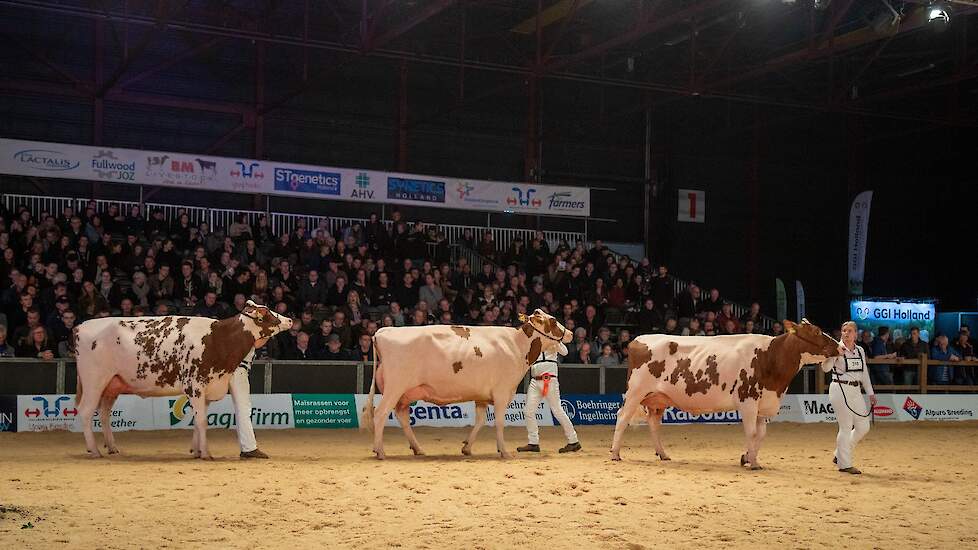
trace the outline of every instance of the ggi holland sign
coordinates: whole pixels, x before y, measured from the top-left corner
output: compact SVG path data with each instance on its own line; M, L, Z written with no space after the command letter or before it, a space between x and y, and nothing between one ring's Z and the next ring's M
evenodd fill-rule
M930 341L935 329L936 310L934 302L905 302L894 300L853 300L851 304L851 317L862 330L870 329L875 335L879 326L886 326L890 328L893 339L901 337L908 337L910 328L916 326L921 330L921 340Z

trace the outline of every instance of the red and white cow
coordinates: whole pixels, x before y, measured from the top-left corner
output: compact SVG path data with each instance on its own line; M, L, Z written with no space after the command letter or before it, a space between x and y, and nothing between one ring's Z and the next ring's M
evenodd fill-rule
M476 401L476 421L462 449L462 454L469 455L478 431L485 422L487 406L492 401L496 411L497 450L503 458L511 457L503 441L504 415L518 385L530 367L543 353L555 350L562 354L568 353L564 343L572 341L572 334L553 317L538 309L519 327L474 327L439 325L415 327L389 327L378 330L374 337L375 363L373 380L361 421L361 427L374 430L374 451L379 459L384 459L383 430L388 415L393 409L416 456L424 454L410 426L409 403L421 399L440 405L470 401ZM383 395L374 412L374 394L378 389Z
M629 344L629 378L624 403L619 412L611 451L613 460L620 460L620 450L625 429L641 405L645 408L657 456L669 461L659 435L662 414L666 408L672 406L694 414L736 410L740 412L746 437L746 453L741 456L741 465L749 463L752 469L761 469L756 456L766 433L766 420L778 414L782 397L791 381L802 365L823 362L826 358L837 356L839 343L805 320L799 325L785 319L786 334L776 337L750 334L721 336L692 336L646 335L638 337Z
M186 394L195 412L192 452L195 457L210 459L206 439L206 411L208 402L222 399L227 393L231 376L247 353L281 331L290 329L293 321L249 301L240 315L219 321L211 318L177 316L91 319L76 327L74 333L78 378L76 402L88 452L92 458L101 457L92 428L92 418L97 408L102 419L110 418L113 405L119 394L136 394L142 397ZM102 429L109 454L118 453L109 422L102 420Z

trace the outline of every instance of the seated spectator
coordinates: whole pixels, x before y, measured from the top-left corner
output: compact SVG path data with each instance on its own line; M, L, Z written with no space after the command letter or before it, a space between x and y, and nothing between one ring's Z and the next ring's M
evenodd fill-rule
M780 336L784 333L784 329L782 323L778 321L774 321L769 332L769 335L776 337Z
M311 269L307 275L307 279L300 284L297 294L297 303L301 308L318 307L327 302L328 293L325 285L320 281L318 269Z
M87 319L93 317L97 309L109 309L109 303L101 294L97 292L95 285L92 281L87 280L83 283L82 294L78 300L78 307L83 317Z
M337 310L333 315L332 333L338 335L341 341L342 347L345 349L349 349L352 345L354 341L351 325L349 323L345 312L341 310Z
M591 343L584 341L580 345L572 361L575 364L594 364L594 358L592 355Z
M930 351L927 343L920 338L920 331L919 327L913 326L910 330L910 336L903 344L900 349L900 356L905 359L917 360L922 356L927 357ZM917 383L917 370L913 368L905 368L902 373L904 385L911 385Z
M678 318L684 321L679 324L687 324L689 319L695 317L699 310L702 302L701 297L701 289L696 285L691 283L676 299L676 311Z
M673 316L669 316L666 320L662 333L668 335L673 335L678 336L682 334L679 328L677 319Z
M598 331L598 333L594 340L592 344L592 348L598 350L602 350L605 345L613 345L611 338L611 332L608 326L602 326Z
M736 334L741 333L741 328L739 320L733 315L733 305L729 302L727 302L722 305L721 313L717 315L716 321L716 325L719 326L724 334ZM732 321L732 327L730 324Z
M323 353L321 359L328 361L344 361L355 360L353 356L343 347L339 334L331 334L327 340L327 347Z
M891 334L888 326L880 326L877 330L877 335L873 340L871 345L872 353L867 356L876 359L894 359L898 357L895 346L890 340ZM894 384L894 378L891 365L870 365L870 369L871 379L875 384L877 380L880 384Z
M647 297L644 301L642 308L640 309L638 318L639 324L639 332L642 334L648 334L658 332L664 324L664 320L661 313L655 307L654 301L651 297Z
M696 317L690 318L687 328L682 328L681 335L686 336L705 336L705 332L701 328L700 320Z
M15 357L16 355L14 346L7 342L7 336L8 334L6 325L0 325L0 358L5 357Z
M714 321L708 320L703 322L703 330L704 336L715 336L718 334L715 327Z
M358 345L354 350L355 355L354 359L365 363L372 363L374 359L374 351L372 343L372 339L370 334L360 334Z
M616 344L615 349L619 356L619 361L623 364L627 364L628 358L628 346L631 341L631 332L627 329L621 329L619 332Z
M401 308L400 303L395 301L390 304L389 313L388 313L394 322L394 326L400 327L405 325L405 316Z
M755 301L751 303L749 310L740 317L741 324L745 324L748 320L753 321L755 326L761 326L763 319L760 310L761 308L759 303ZM749 331L745 331L745 333Z
M618 355L614 350L611 343L605 343L601 348L601 354L595 362L600 365L608 367L611 366L616 366L620 365L620 361Z
M57 357L56 344L49 338L47 330L42 326L39 325L31 330L28 341L23 344L16 352L17 357L30 358L34 358L51 361Z
M857 341L857 345L862 348L867 359L871 359L874 357L872 348L873 338L872 331L865 329L860 332L859 338Z
M953 381L957 384L962 384L973 385L974 381L958 375L953 367L946 363L935 365L928 365L928 383L939 384L944 385L949 384ZM940 333L935 340L935 344L930 351L930 359L937 361L950 362L957 362L962 359L949 347L948 338L944 335Z
M208 290L204 295L203 300L198 303L193 310L193 315L218 319L222 319L226 317L226 313L225 309L221 304L217 302L217 296L214 291Z
M285 354L285 358L291 360L312 360L319 359L321 355L309 346L310 336L306 333L301 331L296 334L295 344L290 347Z
M701 316L705 316L707 312L712 312L714 316L719 314L722 310L722 306L724 301L721 297L718 288L711 288L708 297L701 302L698 307L698 312Z

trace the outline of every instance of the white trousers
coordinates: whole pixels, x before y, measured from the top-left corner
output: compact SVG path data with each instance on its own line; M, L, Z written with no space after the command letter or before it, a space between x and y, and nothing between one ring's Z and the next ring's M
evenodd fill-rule
M856 445L866 434L870 428L870 417L861 415L869 415L869 410L860 387L832 382L829 389L829 398L837 417L839 428L835 455L837 459L837 465L839 469L845 469L853 466L853 456Z
M235 408L237 424L237 433L240 447L242 452L249 452L257 449L257 443L251 418L252 406L250 396L249 370L239 366L235 371L230 382L230 391Z
M528 435L528 443L539 445L539 430L536 412L541 400L545 399L551 410L553 415L558 421L562 427L567 441L572 444L578 442L578 436L571 421L561 406L558 379L552 378L549 383L547 397L542 396L544 382L536 380L531 378L527 393L526 405L524 410Z

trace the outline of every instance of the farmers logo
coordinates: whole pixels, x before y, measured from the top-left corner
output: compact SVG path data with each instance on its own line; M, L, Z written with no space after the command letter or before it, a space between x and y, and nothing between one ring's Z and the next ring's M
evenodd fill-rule
M922 406L915 402L912 398L908 396L904 404L903 409L909 414L916 420L918 420L922 412Z
M891 407L880 405L876 405L878 406L873 407L873 415L880 417L888 417L894 415L894 411Z
M188 410L190 406L189 398L184 395L177 398L168 400L169 406L169 413L170 425L174 426L182 423L187 415Z

